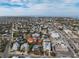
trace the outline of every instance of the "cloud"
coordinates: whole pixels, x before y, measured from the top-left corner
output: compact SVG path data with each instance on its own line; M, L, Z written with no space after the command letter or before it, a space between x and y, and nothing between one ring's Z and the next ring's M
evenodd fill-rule
M0 15L21 15L25 16L23 15L30 16L55 16L53 15L58 16L76 16L74 15L78 16L79 14L78 15L79 11L78 12L79 8L79 3L78 5L79 1L79 0L12 0L9 2L5 2L6 1L4 0L4 2L1 2L0 3L0 12L1 14Z
M22 0L11 0L11 2L20 2Z
M72 3L72 0L64 0L65 3Z

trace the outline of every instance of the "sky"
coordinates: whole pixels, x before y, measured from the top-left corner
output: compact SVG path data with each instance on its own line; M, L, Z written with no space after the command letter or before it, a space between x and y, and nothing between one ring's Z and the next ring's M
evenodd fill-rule
M79 16L79 0L0 0L0 16L77 16L75 17Z

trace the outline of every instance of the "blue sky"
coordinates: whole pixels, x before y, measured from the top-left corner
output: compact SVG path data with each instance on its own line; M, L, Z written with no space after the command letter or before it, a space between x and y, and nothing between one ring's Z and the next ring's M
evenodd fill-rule
M0 16L79 16L79 0L0 0Z

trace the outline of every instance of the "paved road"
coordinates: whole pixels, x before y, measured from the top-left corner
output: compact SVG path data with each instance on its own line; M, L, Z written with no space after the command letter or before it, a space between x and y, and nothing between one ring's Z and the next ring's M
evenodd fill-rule
M5 50L2 55L2 58L8 58L8 54L10 43L9 41L8 44L6 46Z
M54 28L56 32L57 31L61 36L61 40L62 38L65 42L65 43L72 53L73 58L74 57L78 57L74 50L72 49L67 40L69 40L69 37L66 35L68 34L66 34L62 31L58 30L55 26Z
M67 35L66 36L65 33L58 30L58 32L60 32L62 34L62 36L64 39L63 39L65 41L66 44L72 53L74 57L77 57L77 55L75 52L71 47L69 44L67 40L67 38L68 40L71 40L71 39L69 39L69 37ZM64 35L64 36L63 36Z
M48 58L48 56L43 56L31 54L29 55L27 55L23 54L25 55L19 54L11 53L10 52L9 57L12 56L18 56L18 58ZM49 59L51 57L50 55Z

